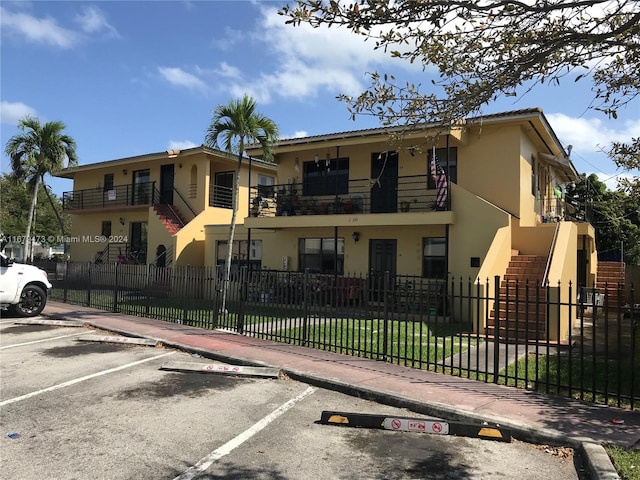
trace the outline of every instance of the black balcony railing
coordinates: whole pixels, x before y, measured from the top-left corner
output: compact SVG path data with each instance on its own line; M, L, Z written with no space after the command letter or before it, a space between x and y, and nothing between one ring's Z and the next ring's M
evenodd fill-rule
M428 175L423 175L399 177L393 187L385 187L369 179L350 180L346 182L333 182L320 188L309 181L271 186L251 186L251 201L250 216L259 217L305 215L361 214L378 213L422 212L449 210L447 197L438 204L438 190L428 188ZM309 194L310 191L322 194ZM331 193L333 187L336 191Z
M211 185L209 195L209 206L223 208L231 209L232 207L233 191L231 187L224 186L218 185Z
M590 222L592 215L592 207L573 203L562 198L548 197L540 201L540 214L542 221L546 223L551 222L563 221L582 222Z
M149 205L157 202L158 198L158 192L155 186L155 182L140 183L115 186L111 189L106 190L102 188L89 189L72 191L63 193L63 210L76 210L95 209L126 206L143 205Z

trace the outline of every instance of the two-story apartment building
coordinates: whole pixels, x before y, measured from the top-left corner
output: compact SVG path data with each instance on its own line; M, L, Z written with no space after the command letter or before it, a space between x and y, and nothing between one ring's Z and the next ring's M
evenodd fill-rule
M578 181L578 174L541 109L527 109L466 119L449 126L429 125L407 132L373 129L281 140L276 150L277 180L273 188L252 187L252 210L236 233L237 241L261 246L263 268L345 274L357 274L388 271L392 275L415 275L439 280L452 277L482 281L528 269L513 267L518 262L535 263L523 277L542 282L582 285L594 283L597 260L593 226L575 215L575 208L564 197L564 185ZM205 264L212 265L220 262L227 231L223 223L205 226ZM434 153L440 166L432 173ZM398 143L389 143L392 132Z
M58 176L74 180L73 191L63 193L63 210L73 216L69 242L69 253L72 261L144 263L153 263L160 266L175 264L204 265L204 225L213 223L229 225L231 217L233 179L237 168L237 157L202 146L183 150L171 150L80 166L62 171ZM242 164L238 211L241 219L249 213L248 185L272 185L276 176L276 165L259 160L253 160Z

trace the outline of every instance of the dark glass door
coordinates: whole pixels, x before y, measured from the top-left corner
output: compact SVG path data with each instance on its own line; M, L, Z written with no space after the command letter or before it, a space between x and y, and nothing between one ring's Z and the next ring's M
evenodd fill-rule
M129 258L134 263L146 263L147 241L148 237L147 230L148 222L131 222L131 236Z
M173 205L174 179L174 164L170 164L161 166L160 185L160 204L166 204Z
M397 212L398 171L398 156L397 152L384 152L380 153L373 153L371 160L371 178L374 182L371 191L371 213L393 213Z

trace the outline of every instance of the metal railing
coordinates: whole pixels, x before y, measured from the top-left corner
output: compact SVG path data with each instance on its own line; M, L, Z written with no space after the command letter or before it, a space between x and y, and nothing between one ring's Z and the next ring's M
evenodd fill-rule
M240 269L230 280L225 313L220 312L223 271L215 268L180 266L162 268L152 265L58 263L49 277L53 282L52 299L210 329L220 328L255 337L369 358L432 371L631 409L640 409L640 333L639 329L640 305L634 302L634 289L631 285L624 302L623 285L575 290L572 285L531 285L514 282L503 292L490 297L489 281L476 283L452 278L445 282L410 276L372 275L318 275L307 272L290 272Z
M233 193L233 189L229 187L217 185L210 185L209 200L209 206L231 209L232 207Z
M63 204L63 210L69 211L74 210L96 209L125 206L141 205L142 206L149 205L156 203L158 192L155 186L155 182L144 182L146 183L131 184L115 186L111 189L107 190L100 188L80 190L64 192L62 200Z
M369 179L346 180L342 188L339 181L330 182L319 180L269 186L255 186L250 188L250 216L259 217L282 216L387 213L422 212L448 210L447 206L441 207L437 205L437 189L429 189L428 175L400 176L393 188L381 188L380 184ZM342 189L339 193L331 190Z

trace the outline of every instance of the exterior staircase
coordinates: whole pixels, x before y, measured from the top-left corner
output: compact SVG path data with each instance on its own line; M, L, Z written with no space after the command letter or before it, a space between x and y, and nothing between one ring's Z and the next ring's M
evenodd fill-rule
M626 281L625 274L625 264L621 262L598 261L595 289L604 295L606 289L608 299L608 308L613 311L617 312L619 306L625 306L624 286Z
M185 226L187 222L177 209L175 206L166 204L154 204L153 206L154 210L171 235L175 235L181 228Z
M546 308L546 289L542 285L547 260L546 256L523 255L513 254L506 272L501 282L498 294L499 302L498 317L496 321L496 303L490 313L487 325L487 332L507 341L518 341L542 339L546 338L547 313Z

